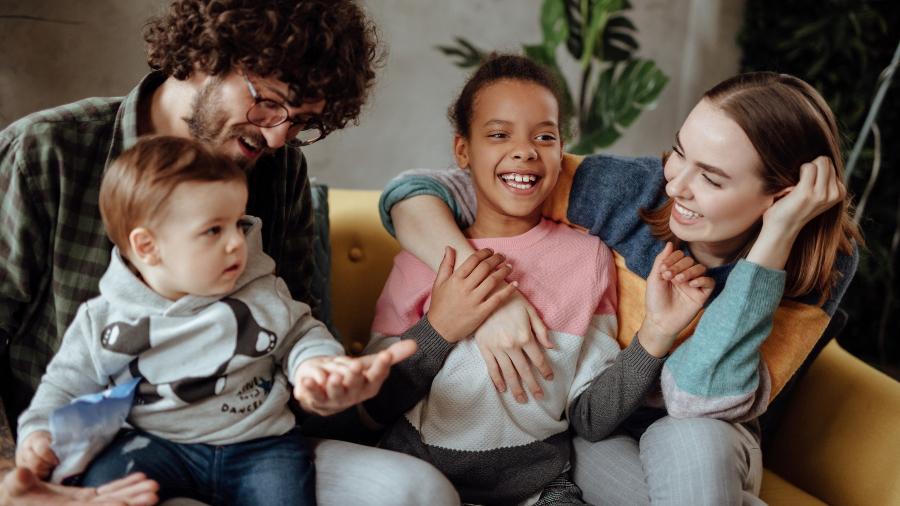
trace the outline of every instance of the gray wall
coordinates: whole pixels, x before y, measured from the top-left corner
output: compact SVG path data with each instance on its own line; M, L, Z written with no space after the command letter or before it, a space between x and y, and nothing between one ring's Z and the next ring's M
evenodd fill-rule
M484 49L517 50L522 42L535 43L541 39L537 18L542 0L471 0L449 1L398 0L364 0L364 5L375 20L389 52L372 97L360 119L360 125L335 134L307 149L312 175L334 187L379 188L398 171L415 167L450 167L452 160L450 151L451 131L445 116L446 108L463 83L466 74L433 48L451 42L454 36L464 36ZM126 94L146 71L140 32L144 19L168 3L163 0L0 0L0 127L32 111L90 96L110 96ZM704 89L737 71L739 55L735 40L743 12L744 0L633 0L634 8L629 15L639 29L640 55L653 59L671 79L655 110L646 112L609 151L621 154L656 154L672 145L672 135Z

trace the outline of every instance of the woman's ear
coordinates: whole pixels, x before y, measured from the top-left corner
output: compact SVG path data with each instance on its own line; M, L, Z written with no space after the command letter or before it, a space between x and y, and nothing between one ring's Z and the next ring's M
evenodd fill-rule
M768 207L770 207L781 199L789 194L796 186L788 186L771 195L772 199Z
M454 137L454 147L453 145L454 156L457 166L464 169L467 169L469 165L468 144L468 140L463 136L459 134L455 134Z
M143 227L139 227L132 230L128 237L131 250L135 258L147 265L156 265L160 263L160 258L154 235L149 230Z

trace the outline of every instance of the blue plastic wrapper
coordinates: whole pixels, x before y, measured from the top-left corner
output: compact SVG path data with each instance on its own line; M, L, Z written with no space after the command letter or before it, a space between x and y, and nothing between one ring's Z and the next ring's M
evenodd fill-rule
M135 390L141 378L136 378L130 381L100 392L77 397L68 405L54 410L49 417L49 423L52 440L51 448L56 454L60 462L52 474L51 481L55 483L61 483L63 479L80 474L95 457L108 445L123 426L132 406Z

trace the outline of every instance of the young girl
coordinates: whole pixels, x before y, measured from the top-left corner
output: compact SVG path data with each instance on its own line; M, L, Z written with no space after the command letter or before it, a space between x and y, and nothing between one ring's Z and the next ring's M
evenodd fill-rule
M377 397L363 405L371 420L389 427L381 443L384 447L405 452L435 464L456 485L464 502L495 504L583 504L577 487L569 479L570 425L582 436L595 441L606 436L637 407L658 375L663 359L677 333L693 318L711 291L712 279L699 277L705 269L691 269L693 261L667 247L657 258L648 288L668 297L622 353L616 342L616 277L611 251L597 239L541 217L542 206L556 185L561 170L562 150L559 92L552 76L526 57L500 56L489 59L472 75L449 114L456 129L454 153L457 164L471 174L478 203L477 215L465 234L473 247L500 250L516 270L508 278L538 306L557 345L547 353L556 378L545 385L545 394L532 403L517 402L493 390L475 342L465 333L445 333L446 323L430 317L429 309L445 305L449 297L442 289L433 289L452 277L453 254L446 255L436 279L433 271L407 251L399 254L377 305L370 351L390 345L425 315L434 331L421 331L417 337L420 353L399 367ZM659 276L669 263L686 279L669 282ZM472 267L464 263L456 272L465 275Z
M672 153L666 160L595 155L568 160L548 214L568 219L604 239L616 251L620 291L620 345L642 319L643 284L652 267L649 260L671 239L703 265L720 288L686 341L672 353L660 375L666 410L638 412L625 424L623 432L595 445L576 438L575 476L590 501L618 504L723 504L756 502L762 474L758 427L753 422L799 367L827 325L857 266L856 246L862 239L850 218L850 205L841 181L842 166L835 120L823 98L811 86L792 76L758 72L729 79L708 91L676 134ZM421 197L394 208L399 241L418 256L434 263L440 246L449 242L462 252L467 251L446 210L430 197ZM388 186L383 212L386 217L393 204L410 195L449 195L435 190L450 180L452 188L467 188L467 174L460 172L403 177ZM532 309L515 301L486 323L510 335L529 325L528 319L503 319ZM474 203L461 192L456 206L462 219ZM521 347L510 346L506 354L522 357ZM496 349L489 333L481 346ZM529 374L527 364L517 370Z

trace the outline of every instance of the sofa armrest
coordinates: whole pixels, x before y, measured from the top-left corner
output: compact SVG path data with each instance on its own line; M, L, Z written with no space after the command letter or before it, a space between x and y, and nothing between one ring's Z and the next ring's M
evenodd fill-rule
M766 466L797 486L830 504L900 504L900 420L900 383L864 363L844 350L833 340L821 353L793 393L782 423L768 447Z

